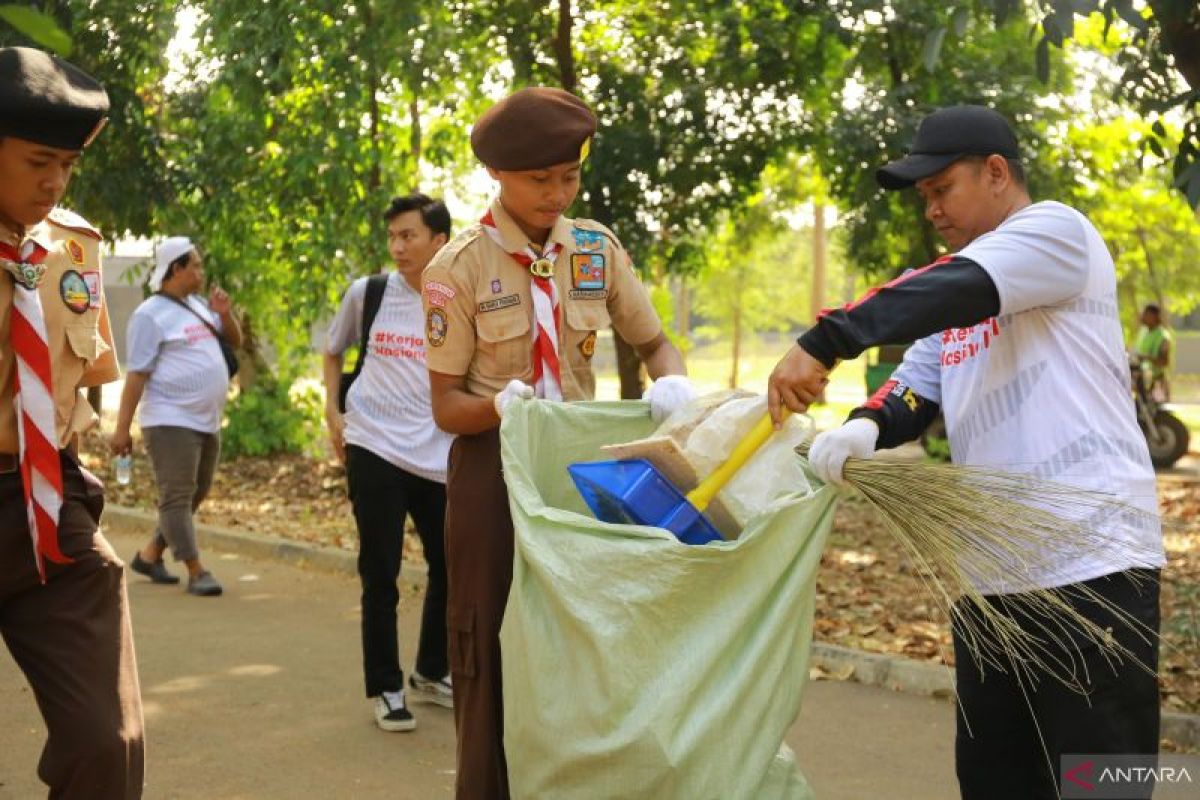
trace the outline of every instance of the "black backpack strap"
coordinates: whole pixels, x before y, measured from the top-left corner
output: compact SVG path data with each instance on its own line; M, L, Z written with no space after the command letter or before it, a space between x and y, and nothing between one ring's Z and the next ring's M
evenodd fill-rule
M361 335L356 363L352 374L357 377L362 369L368 347L370 330L380 307L389 276L386 272L370 276L367 282L361 325Z

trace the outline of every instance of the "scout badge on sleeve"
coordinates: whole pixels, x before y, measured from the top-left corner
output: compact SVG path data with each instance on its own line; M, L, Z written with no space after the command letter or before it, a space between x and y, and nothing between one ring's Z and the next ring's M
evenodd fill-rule
M68 239L65 246L66 251L73 264L82 266L85 262L85 253L81 244L74 239Z
M448 322L445 312L436 308L431 308L427 314L426 329L426 337L429 344L434 347L439 347L444 344L448 328Z
M83 276L75 270L68 270L63 275L60 281L60 295L65 305L74 313L81 314L85 313L91 305L91 291Z

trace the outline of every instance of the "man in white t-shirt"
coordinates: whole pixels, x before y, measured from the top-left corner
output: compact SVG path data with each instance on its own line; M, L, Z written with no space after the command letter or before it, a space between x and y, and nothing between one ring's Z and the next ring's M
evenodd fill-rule
M877 180L888 191L915 185L924 202L926 215L953 252L924 268L910 271L841 309L826 311L775 368L768 385L770 409L777 420L781 405L802 412L818 393L838 360L855 358L869 346L916 341L890 380L839 428L816 437L809 458L819 477L840 484L846 457L870 458L876 450L916 439L940 411L945 415L953 462L1014 472L1118 496L1136 512L1085 520L1112 544L1104 550L1054 554L1004 580L974 580L989 604L1037 634L1037 614L1023 602L1022 591L1058 587L1080 613L1111 633L1153 671L1157 668L1157 640L1146 642L1130 625L1071 590L1082 584L1156 634L1159 628L1158 581L1164 555L1153 474L1145 441L1136 424L1118 314L1115 270L1107 248L1093 225L1080 212L1056 202L1032 202L1026 187L1016 138L1004 117L978 105L938 109L921 123L910 156L877 170ZM963 798L1057 797L1063 754L1156 754L1160 704L1155 677L1136 664L1111 662L1079 632L1062 628L1065 651L1048 656L1079 667L1084 695L1050 677L976 662L957 624L954 630L959 707L956 764Z
M153 468L158 492L158 528L153 538L131 559L130 568L161 584L177 584L178 578L168 573L161 559L168 545L177 561L185 563L189 576L186 590L195 596L213 597L222 594L222 586L200 560L193 516L211 487L219 454L221 418L229 386L229 372L217 336L223 337L234 347L241 344L241 332L228 294L214 285L207 303L197 294L205 285L202 256L187 237L169 237L158 247L150 287L154 294L137 307L127 326L127 373L110 445L114 454L130 454L132 443L130 431L134 412L141 404L140 425Z
M361 341L369 279L361 278L352 283L329 330L324 361L326 416L332 447L346 465L349 493L360 538L358 569L362 585L362 642L366 695L372 699L377 725L386 731L412 731L416 723L407 706L403 671L400 666L397 637L398 577L402 558L405 520L411 514L421 541L428 572L418 651L408 686L416 697L447 707L454 707L449 674L446 612L447 582L443 540L446 471L451 438L434 424L425 356L425 321L420 290L421 272L450 236L450 216L443 202L416 193L394 199L384 214L394 271L388 274L369 334L361 371L346 393L344 416L337 405L345 350Z

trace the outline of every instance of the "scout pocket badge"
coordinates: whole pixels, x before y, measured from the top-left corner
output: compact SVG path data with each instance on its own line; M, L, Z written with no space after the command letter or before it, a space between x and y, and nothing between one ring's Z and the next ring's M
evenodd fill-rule
M603 254L595 253L573 253L571 257L573 286L577 289L592 290L605 289L605 258Z

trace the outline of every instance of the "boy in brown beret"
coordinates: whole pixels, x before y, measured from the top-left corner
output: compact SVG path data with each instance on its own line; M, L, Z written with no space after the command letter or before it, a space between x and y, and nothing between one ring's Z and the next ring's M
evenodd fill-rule
M97 527L104 501L102 484L79 465L75 452L78 434L92 425L96 416L79 390L119 378L103 289L99 233L83 219L57 207L83 150L103 125L110 107L106 93L94 79L72 65L37 49L0 47L0 634L26 677L44 717L48 735L37 770L53 798L107 800L141 797L143 781L142 713L123 566Z
M559 401L592 400L595 386L591 363L598 330L611 325L636 351L655 381L646 394L655 417L663 418L695 397L679 351L667 340L647 294L618 238L599 222L563 217L578 193L582 166L596 128L596 117L578 97L556 88L532 88L519 91L485 111L471 133L472 148L501 190L479 223L447 244L424 271L423 288L433 411L438 427L457 435L449 455L445 546L449 579L448 620L458 747L457 798L508 798L503 722L499 630L512 577L513 529L501 467L498 425L507 406L516 399L535 397Z

